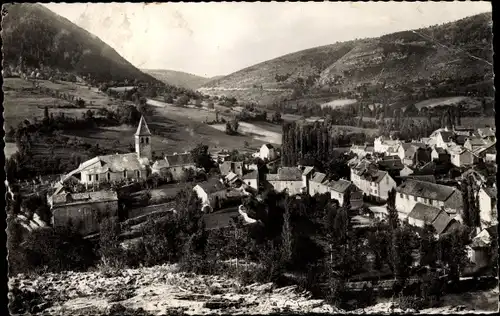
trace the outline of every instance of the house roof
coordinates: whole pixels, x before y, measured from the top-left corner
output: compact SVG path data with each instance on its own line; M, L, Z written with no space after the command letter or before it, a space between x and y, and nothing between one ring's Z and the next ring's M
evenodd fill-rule
M118 154L102 156L98 156L86 161L80 165L78 169L70 173L71 174L77 173L85 170L94 173L117 172L122 172L126 170L140 170L144 169L147 163L147 159L142 158L138 158L137 153L130 153L126 154Z
M328 183L328 187L337 192L344 193L352 184L351 182L343 179L340 179L336 181L331 181Z
M165 156L165 159L170 167L177 166L181 166L194 164L193 156L189 153L183 153L181 154L177 154L169 155Z
M494 142L489 142L491 143L486 142L484 146L480 147L475 150L474 149L474 154L480 154L486 150L487 150L492 147L494 147L496 152L496 141Z
M398 159L386 160L379 160L381 161L377 162L378 166L382 169L389 170L401 170L405 167L399 158Z
M408 217L423 221L430 224L434 222L434 221L438 216L441 211L440 209L420 203L416 203L415 205L409 214Z
M408 179L407 181L402 184L397 188L397 192L414 196L426 198L434 200L442 201L446 201L454 192L459 190L452 187L447 186L429 182L416 180L412 179Z
M264 144L263 146L267 147L269 149L274 149L274 146L270 144Z
M74 193L65 193L57 194L52 196L52 202L54 206L70 205L95 203L102 202L117 201L118 199L117 193L114 191L94 191L96 192Z
M255 170L251 172L244 175L243 174L243 179L257 179L258 177L258 171Z
M448 142L450 138L454 136L454 133L450 131L440 131L439 133L441 136L443 140L443 141Z
M468 143L473 146L482 146L486 144L486 141L483 139L479 137L471 137L469 138L468 139Z
M449 225L453 220L454 219L445 212L446 211L440 210L437 217L436 217L432 223L432 224L435 229L437 234L441 234L445 232Z
M319 183L323 183L323 182L326 178L326 174L318 172L317 173L316 172L311 180L311 182Z
M434 175L409 175L405 178L409 179L413 179L416 180L429 182L434 183L436 183L436 179Z
M302 181L302 173L300 169L296 167L282 167L278 169L278 173L276 174L268 174L265 178L269 181Z
M225 177L226 180L230 182L234 180L238 177L235 173L231 172L229 172Z
M136 136L150 136L151 134L151 133L145 120L143 116L142 115L135 135Z
M302 174L303 176L307 176L308 175L312 172L314 171L314 167L312 166L306 166L303 171Z
M225 188L224 184L219 181L220 180L216 178L212 178L208 180L197 184L200 188L202 188L205 193L209 194L225 190Z
M491 236L489 231L487 229L483 229L479 234L474 237L470 246L473 248L481 248L488 247L491 243L492 236Z
M457 135L455 138L455 142L460 145L464 145L465 143L468 138L468 136L466 135Z
M491 127L487 127L485 128L478 128L477 130L478 134L482 137L493 137L495 136L495 132Z
M434 147L434 149L432 150L434 150L439 154L447 154L446 150L440 147Z

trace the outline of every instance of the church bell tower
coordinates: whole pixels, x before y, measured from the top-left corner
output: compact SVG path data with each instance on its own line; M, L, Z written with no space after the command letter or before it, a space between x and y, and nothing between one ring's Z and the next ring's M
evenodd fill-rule
M147 158L150 160L152 159L151 138L151 133L145 120L142 115L140 120L139 125L135 134L135 150L137 154L138 158Z

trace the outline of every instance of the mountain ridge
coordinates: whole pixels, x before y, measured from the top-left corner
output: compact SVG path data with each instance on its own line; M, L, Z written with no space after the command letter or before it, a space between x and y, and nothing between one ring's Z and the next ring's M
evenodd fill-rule
M205 84L223 76L207 77L201 76L186 72L167 69L150 69L142 68L141 71L148 74L165 83L189 89L195 90L201 87Z
M161 82L147 74L145 74L125 59L114 49L98 37L40 4L27 3L5 4L4 9L7 13L2 20L2 34L4 61L7 65L19 65L21 60L22 67L35 68L49 68L53 70L70 72L82 76L88 76L93 80L97 82L132 80L136 79L151 82L157 83ZM23 37L22 41L16 40Z
M418 101L428 97L470 94L485 97L493 97L492 40L492 13L488 12L464 18L456 21L414 30L396 32L375 38L366 38L316 47L288 54L247 67L219 79L210 81L198 90L213 95L222 95L267 105L278 102L302 99L313 99L318 97L368 99L367 102L398 103L405 105L411 101ZM431 89L426 84L436 87ZM406 99L403 94L409 95Z

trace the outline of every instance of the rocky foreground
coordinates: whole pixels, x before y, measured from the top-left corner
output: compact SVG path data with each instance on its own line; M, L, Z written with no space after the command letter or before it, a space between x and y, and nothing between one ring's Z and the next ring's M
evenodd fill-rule
M50 273L33 277L19 275L9 280L9 295L12 302L10 306L11 314L24 314L28 312L34 315L74 315L127 315L204 314L263 314L284 312L289 313L338 313L342 311L320 300L311 299L309 293L299 291L294 287L275 288L272 284L255 284L243 286L235 279L218 276L203 276L178 272L175 265L163 265L150 268L126 269L113 273L97 272L66 272L55 274Z

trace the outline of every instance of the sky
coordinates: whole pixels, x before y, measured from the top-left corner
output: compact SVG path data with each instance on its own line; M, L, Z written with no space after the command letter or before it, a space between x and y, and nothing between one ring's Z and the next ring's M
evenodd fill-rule
M334 2L236 3L232 2L220 3L55 3L42 4L51 10L73 22L99 37L135 66L142 69L165 69L181 71L207 77L229 74L249 66L290 53L313 47L360 38L376 37L385 34L445 23L492 10L490 2L453 2Z

